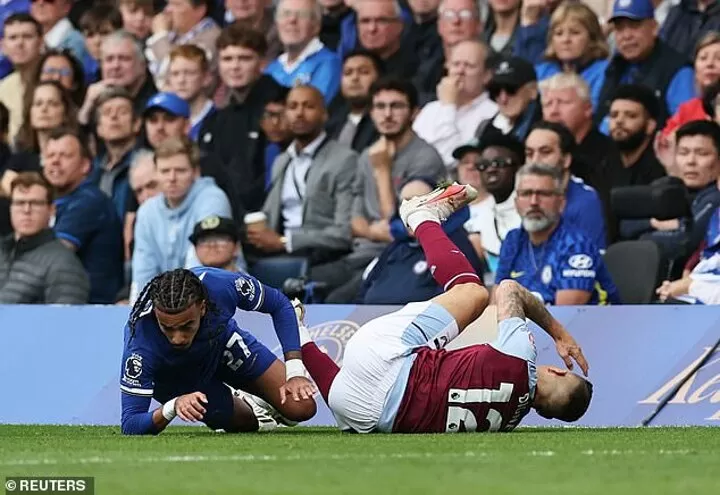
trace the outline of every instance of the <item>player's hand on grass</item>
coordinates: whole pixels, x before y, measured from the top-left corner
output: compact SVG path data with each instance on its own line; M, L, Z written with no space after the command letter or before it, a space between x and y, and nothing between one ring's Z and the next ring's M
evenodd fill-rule
M289 397L296 401L300 401L302 399L308 399L312 398L316 391L316 388L312 381L304 377L298 376L291 378L284 384L280 388L281 403L284 404Z
M574 367L573 359L579 366L586 377L588 374L589 366L581 348L569 333L565 332L565 335L564 335L555 341L556 347L558 353L565 363L568 369L572 370Z
M206 410L203 404L207 404L208 402L206 395L201 392L195 392L178 397L176 401L175 408L178 416L182 419L189 422L201 421L206 413Z

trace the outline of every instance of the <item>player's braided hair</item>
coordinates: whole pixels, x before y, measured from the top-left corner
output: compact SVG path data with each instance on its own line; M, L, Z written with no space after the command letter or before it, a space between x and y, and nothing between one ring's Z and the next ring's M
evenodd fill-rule
M194 272L186 269L175 269L161 274L155 277L143 288L132 309L129 321L131 336L134 335L136 322L149 310L151 304L155 308L167 313L179 313L196 303L205 301L210 312L214 307L209 299L206 287Z

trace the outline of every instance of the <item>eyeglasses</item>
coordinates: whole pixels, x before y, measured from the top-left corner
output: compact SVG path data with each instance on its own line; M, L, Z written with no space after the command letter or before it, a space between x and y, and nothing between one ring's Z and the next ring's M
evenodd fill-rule
M453 22L458 20L462 21L466 21L471 20L476 18L475 14L471 9L453 10L448 9L444 10L440 13L441 18L448 21Z
M517 94L519 87L505 84L507 85L491 85L487 88L489 96L492 100L496 100L499 95L504 92L509 96L513 96Z
M214 247L227 246L235 242L230 237L224 236L212 235L208 235L197 240L197 246Z
M282 111L273 111L267 110L263 113L262 118L264 120L281 120L284 116L284 112Z
M42 69L42 75L54 76L65 77L69 77L73 75L72 69L67 68L57 68L47 67Z
M491 159L484 159L478 160L475 164L476 168L480 171L484 171L491 168L507 168L515 166L515 161L511 158L504 158L498 157Z
M547 199L561 194L558 191L550 189L519 189L515 192L519 198L525 199L529 199L536 195L541 199Z
M42 208L48 206L49 203L45 200L11 200L11 207L22 210L24 210L28 208L37 210Z
M311 20L315 18L315 11L312 9L289 9L285 8L278 11L277 16L278 19L286 19L295 17L299 19L306 20Z

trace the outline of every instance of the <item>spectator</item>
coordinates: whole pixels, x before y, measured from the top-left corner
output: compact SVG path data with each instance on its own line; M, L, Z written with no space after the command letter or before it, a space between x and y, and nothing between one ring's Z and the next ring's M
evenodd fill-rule
M370 115L370 87L379 78L382 71L382 61L375 55L369 52L361 51L355 51L346 55L343 64L340 93L331 102L328 109L329 117L326 131L330 137L360 153L377 139L378 135Z
M237 265L237 260L240 253L239 228L232 219L224 217L210 216L197 223L194 228L190 240L194 247L201 265L236 272L241 271Z
M43 155L43 174L57 191L55 223L53 227L56 235L68 248L77 254L90 278L90 291L89 302L93 304L114 304L115 297L123 282L122 249L122 225L111 200L87 179L91 166L91 157L84 140L75 130L59 127L50 132Z
M642 83L659 92L662 103L659 118L659 125L664 125L667 118L678 110L679 105L695 96L693 69L688 66L685 54L680 53L657 37L657 23L654 18L654 10L651 0L615 0L612 15L609 21L614 28L617 51L611 59L605 74L605 80L601 90L594 122L605 133L607 129L607 116L611 98L619 84Z
M673 281L665 280L656 291L661 302L670 302L675 299L703 304L720 304L720 255L720 208L717 208L709 223L705 239L705 247L701 252L700 260L694 268L680 279Z
M84 69L80 61L75 58L67 49L59 50L51 49L44 52L37 66L38 70L34 82L57 81L69 92L75 106L79 108L83 103L85 96L86 90Z
M202 150L215 154L230 177L239 207L246 211L259 211L265 199L265 138L261 131L260 123L267 101L274 100L278 94L283 94L288 90L277 83L271 76L262 74L262 66L267 47L264 35L236 24L225 28L218 39L219 73L225 87L230 89L220 110L206 119L200 133L199 144Z
M360 155L353 190L352 226L353 242L353 252L340 260L315 269L312 277L327 283L331 290L326 302L351 302L359 289L362 273L369 262L381 253L391 240L389 223L397 208L396 201L400 185L412 177L426 177L434 181L442 180L446 174L442 159L434 148L415 134L411 126L417 111L418 97L416 88L406 80L387 76L375 82L370 90L371 100L371 116L381 137Z
M578 178L571 174L572 153L575 143L573 136L567 128L561 124L541 121L534 125L525 142L525 154L527 163L539 163L553 167L561 171L564 206L562 213L563 220L568 224L585 231L586 234L598 248L605 249L607 242L605 220L603 214L603 206L597 192Z
M190 106L178 96L172 93L158 93L149 100L143 113L145 133L149 147L155 151L167 139L187 136L190 128ZM244 211L239 203L229 172L212 152L201 150L199 158L200 172L202 176L213 178L217 186L221 188L228 198L233 208L233 216L240 218L244 215ZM128 212L137 211L138 204L131 199L126 208Z
M619 294L611 279L598 248L582 230L563 221L561 214L564 203L561 171L555 167L535 164L526 164L518 173L516 205L522 219L522 227L510 232L502 245L496 279L496 283L506 280L514 280L541 298L545 304L564 305L602 305L619 303Z
M323 13L320 33L319 36L321 42L331 50L337 52L339 47L341 36L341 27L345 19L352 15L353 11L344 0L319 0Z
M127 262L131 260L132 252L132 244L134 237L134 227L137 209L141 205L146 201L160 193L157 175L154 162L154 152L142 149L134 153L130 166L128 174L128 180L131 191L131 196L128 200L128 204L138 205L127 209L123 217L124 228L123 229L123 238L125 251L124 258Z
M720 29L720 4L712 0L684 0L671 8L659 33L661 39L680 53L689 54L696 45L699 39L711 32L717 33Z
M498 264L501 245L509 231L520 227L521 220L516 208L514 195L516 173L523 163L524 151L523 144L510 135L503 134L493 127L488 127L481 138L456 149L454 155L460 162L458 170L461 183L473 183L466 178L472 173L478 175L478 180L490 195L484 205L470 205L471 217L465 225L466 231L479 234L481 252L489 273L493 277L487 282L492 283Z
M336 259L351 249L350 212L352 204L352 183L357 165L357 155L349 149L327 138L324 128L327 117L321 92L312 86L297 86L289 92L286 104L286 114L290 131L294 139L286 151L278 157L273 167L272 185L263 209L268 218L267 228L263 230L254 229L247 232L248 243L265 255L287 253L308 257L312 266Z
M620 85L617 90L610 107L610 135L620 153L621 162L614 162L606 161L607 168L603 172L610 186L615 187L649 184L655 180L666 175L665 170L656 157L652 146L653 138L657 129L657 117L660 103L652 90L642 85Z
M484 41L490 46L494 53L506 56L513 55L513 47L518 30L520 27L520 20L521 0L487 0L490 7L490 14L485 25L482 36Z
M357 14L358 47L362 48L376 54L383 61L386 73L409 79L413 77L419 63L412 41L403 43L404 26L403 21L403 12L397 0L363 0L355 3L353 7Z
M101 53L101 48L104 38L113 32L122 28L123 24L122 16L116 6L103 3L99 3L83 13L79 21L79 26L85 40L86 51L88 56L82 61L85 72L85 84L91 84L97 82L101 77L100 67Z
M547 39L547 47L544 53L544 61L535 66L539 82L559 73L571 71L580 75L587 83L590 89L593 110L597 108L601 89L604 81L605 73L608 63L609 48L598 19L593 10L584 3L576 2L562 2L552 14Z
M278 57L283 51L282 43L280 41L274 14L273 2L267 2L267 0L225 0L225 24L229 25L235 22L248 28L264 34L266 41L267 51L266 49L267 60L272 60Z
M446 61L452 48L461 41L478 40L482 30L482 24L479 3L472 0L441 0L438 6L437 31L442 42L436 46L443 49L440 53L435 52L434 55L422 56L415 76L414 81L420 92L420 107L430 101L437 99L436 92L437 86L445 75Z
M208 92L212 84L212 72L206 54L200 47L190 44L174 46L169 56L169 65L167 77L167 85L170 91L186 101L190 108L190 118L191 126L188 135L193 141L197 141L204 121L217 110L214 103L208 96Z
M409 303L429 300L443 292L443 287L439 286L433 277L422 248L412 235L406 229L397 215L393 219L393 227L398 226L393 241L369 266L357 298L359 303L380 305L395 304L401 305ZM453 243L467 258L477 273L482 273L482 264L474 250L463 227L463 223L470 217L466 206L455 213L443 223L443 228ZM410 179L401 189L401 198L406 199L431 192L435 185L431 182L423 179Z
M103 192L113 200L119 218L123 219L130 192L128 177L128 172L134 153L137 149L137 142L142 123L139 115L135 112L133 98L125 89L111 87L99 96L96 103L95 120L97 124L96 133L101 140L103 152L92 161L92 170L90 174L90 180Z
M14 233L0 239L0 304L83 304L88 301L89 291L88 277L81 263L75 255L58 241L49 225L55 211L52 186L37 172L26 172L18 175L13 181L11 187L11 217Z
M481 136L488 126L494 127L504 134L511 134L518 140L523 141L533 123L540 118L540 105L538 99L538 91L537 78L532 64L522 59L515 57L500 59L487 86L488 93L492 101L497 102L498 110L496 115L480 123L475 132L475 136Z
M78 121L82 124L88 124L98 97L108 86L118 86L127 90L134 98L136 111L141 112L149 98L158 92L148 71L142 48L134 36L125 31L116 31L105 38L102 43L101 50L102 57L101 64L102 79L88 87L85 100L78 114Z
M273 165L278 156L285 151L293 139L292 133L290 131L286 113L286 101L287 95L279 94L275 97L267 102L265 108L261 121L261 128L267 140L265 151L265 189L267 193L272 185L272 171Z
M146 42L145 55L156 86L161 89L165 89L165 80L170 58L170 53L174 47L186 44L193 44L199 46L205 51L210 62L214 65L216 58L216 41L220 33L220 29L212 18L208 17L209 0L168 0L165 10L154 17L152 26L153 34Z
M199 151L193 142L184 137L164 140L155 151L155 162L161 194L149 199L138 209L134 233L135 237L132 267L131 303L135 300L140 290L155 276L170 269L197 266L199 262L189 240L192 229L197 222L212 215L232 217L230 204L224 192L217 186L212 178L200 177L199 162Z
M676 161L683 181L688 191L691 202L692 219L659 220L655 219L625 220L620 222L621 236L627 239L639 238L652 240L658 244L666 260L684 260L694 252L703 240L710 218L720 202L720 192L717 182L720 175L720 127L714 121L694 121L681 126L676 133Z
M144 44L146 39L151 35L153 19L155 14L154 0L119 0L119 9L122 17L123 29L134 36L140 42Z
M14 143L14 139L22 124L24 95L28 85L33 83L36 64L40 56L40 52L43 46L42 31L42 26L28 14L21 13L10 15L5 21L2 43L2 51L12 64L15 70L0 82L0 101L8 110L10 114L9 131L8 137L10 143Z
M72 6L72 0L35 0L31 2L30 12L33 18L37 20L42 26L45 44L48 48L59 49L67 48L77 60L82 61L88 56L85 46L85 41L82 34L74 28L71 22L67 17Z
M480 41L465 41L457 44L452 48L447 64L448 75L439 83L437 90L438 100L427 104L419 113L413 125L414 131L423 139L435 147L442 157L446 166L450 167L454 162L452 152L461 144L468 141L472 138L480 123L495 116L499 108L489 97L485 87L491 76L491 71L486 65L488 54L488 47Z
M675 114L668 120L662 133L663 142L661 144L667 146L673 146L672 134L679 126L690 121L706 119L708 115L703 107L703 98L720 83L720 33L714 31L705 34L698 42L694 55L694 66L696 86L699 96L681 104Z
M592 123L592 104L588 85L579 75L571 73L560 73L543 81L540 85L543 119L549 122L561 123L572 132L577 144L573 152L572 173L597 190L604 202L609 203L609 186L606 178L600 171L610 168L606 163L619 163L621 159L619 153L611 139L597 130Z
M290 88L299 84L309 84L319 89L328 103L334 98L338 91L340 84L341 62L338 56L322 44L318 37L321 25L322 11L316 0L280 0L277 7L276 20L279 36L284 48L284 53L270 63L265 71L280 84Z
M0 39L3 39L3 28L7 19L16 14L29 14L30 8L30 0L5 0L0 7ZM0 49L0 79L2 79L8 75L13 71L13 66L11 62L4 53Z
M419 63L414 79L420 93L425 93L424 87L429 83L428 76L432 73L437 71L437 65L442 70L444 63L443 43L438 31L439 7L442 0L408 0L408 5L412 14L412 24L409 29L413 32L414 50L418 57ZM430 92L434 93L435 88L431 87ZM439 84L439 77L435 82ZM435 100L431 98L427 101Z
M62 125L72 128L77 128L76 114L75 107L68 92L56 81L48 81L37 84L34 88L32 94L26 95L23 116L23 123L17 135L16 142L16 152L8 166L9 170L22 171L40 171L40 156L43 156L50 132L55 128Z

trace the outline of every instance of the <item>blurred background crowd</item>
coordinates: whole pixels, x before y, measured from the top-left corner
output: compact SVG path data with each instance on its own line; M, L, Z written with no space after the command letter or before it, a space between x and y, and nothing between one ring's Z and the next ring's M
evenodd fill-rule
M0 303L128 304L153 277L168 269L202 265L247 272L310 303L401 304L440 294L420 247L398 217L398 203L449 181L471 184L480 192L477 200L448 219L443 226L489 287L506 278L515 279L549 304L720 303L720 2L711 0L151 0L1 0L0 84Z

